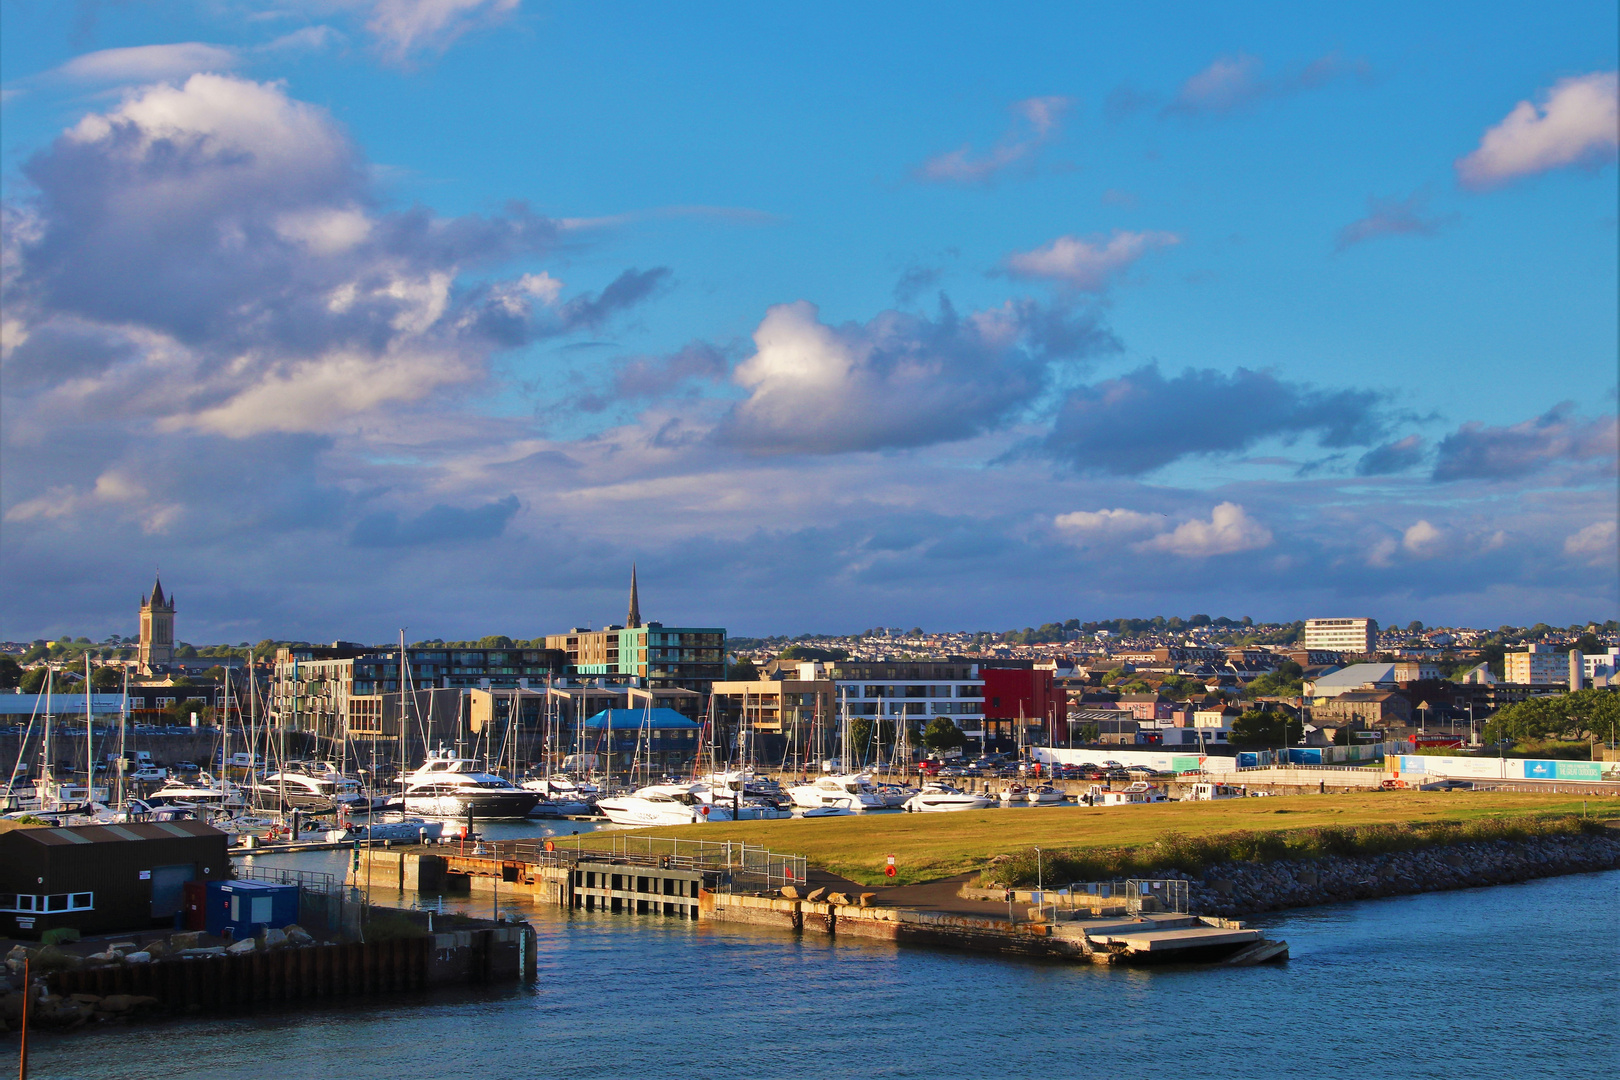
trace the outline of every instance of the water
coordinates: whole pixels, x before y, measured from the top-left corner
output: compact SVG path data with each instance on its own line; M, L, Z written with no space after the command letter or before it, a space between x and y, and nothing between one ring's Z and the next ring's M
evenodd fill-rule
M1244 969L1116 969L931 951L710 923L540 909L532 913L539 940L539 979L534 987L389 999L381 1008L352 1006L89 1031L35 1040L32 1075L55 1078L414 1078L567 1076L652 1077L933 1077L1106 1075L1110 1077L1558 1077L1564 1080L1615 1076L1620 871L1493 888L1323 907L1255 921L1293 947L1287 965ZM489 898L473 897L460 906L483 914Z

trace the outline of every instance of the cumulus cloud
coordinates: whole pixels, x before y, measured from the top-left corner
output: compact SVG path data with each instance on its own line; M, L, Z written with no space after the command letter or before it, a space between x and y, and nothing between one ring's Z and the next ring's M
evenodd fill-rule
M1367 215L1340 228L1334 250L1341 252L1356 244L1383 236L1436 236L1451 219L1447 216L1427 214L1428 197L1420 192L1403 199L1369 197Z
M399 63L421 53L442 52L469 31L503 22L519 8L522 0L378 0L372 5L367 25L385 56Z
M1421 463L1426 454L1426 442L1420 435L1410 435L1396 441L1382 444L1364 453L1354 467L1357 475L1366 476L1387 475L1404 471Z
M1565 554L1589 560L1595 564L1613 566L1620 554L1617 544L1620 540L1620 527L1614 519L1593 523L1568 536L1562 544Z
M729 374L730 365L723 351L706 342L695 341L667 356L638 356L621 361L613 377L610 393L603 395L589 394L575 404L587 411L600 412L617 402L665 398L687 385L718 382Z
M1265 76L1262 62L1255 56L1240 53L1220 57L1185 81L1162 111L1163 115L1191 117L1236 111L1264 99L1281 97L1322 86L1347 76L1367 74L1365 61L1347 59L1336 53L1325 55L1297 70L1274 77Z
M1058 515L1053 519L1056 526L1072 540L1082 543L1093 540L1112 539L1139 534L1159 527L1164 515L1148 514L1121 508L1092 511L1077 511Z
M198 72L228 72L240 62L237 52L231 48L199 42L184 42L108 49L80 55L59 66L53 73L73 80L89 82L148 82L188 75Z
M494 539L504 531L520 505L516 495L510 495L473 508L460 508L438 503L415 517L402 517L395 511L381 511L362 517L355 525L351 539L354 546L379 548L439 545Z
M1090 317L1022 301L959 316L946 302L935 319L889 310L865 324L826 325L814 304L801 301L772 307L754 333L755 352L735 368L732 380L749 394L722 421L718 433L723 442L755 452L825 454L931 444L966 439L1001 426L1048 387L1050 365L1118 348L1115 340Z
M1426 559L1442 554L1445 547L1445 534L1427 520L1420 519L1403 532L1401 544L1402 548L1414 557Z
M1100 237L1087 239L1066 235L1032 251L1012 253L1004 261L1004 268L1015 277L1057 279L1080 291L1097 293L1104 291L1108 284L1152 249L1176 245L1182 240L1177 234L1166 232L1135 232L1116 230L1106 240Z
M1241 452L1268 437L1314 435L1324 446L1341 447L1371 443L1382 433L1381 395L1372 391L1322 390L1281 380L1269 373L1239 369L1232 373L1189 369L1167 380L1153 364L1114 378L1068 391L1048 436L1028 450L1039 451L1080 471L1140 476L1187 456Z
M1160 551L1190 558L1200 558L1251 551L1269 546L1273 541L1273 535L1269 529L1249 516L1240 504L1224 502L1214 507L1209 520L1192 519L1172 530L1135 545L1138 551Z
M561 300L562 283L544 272L469 282L465 274L548 253L557 242L557 224L516 203L493 217L441 218L426 210L383 211L359 151L325 111L288 97L283 88L226 75L202 74L133 91L111 110L87 115L22 169L35 191L31 201L7 205L5 368L12 385L39 394L32 413L141 419L166 432L192 428L241 438L269 432L321 432L361 414L476 385L485 378L491 352L548 336L594 328L650 295L668 278L667 270L628 271L600 292Z
M1070 99L1058 96L1028 98L1013 105L1014 124L994 147L983 153L975 153L969 144L931 158L913 171L914 178L922 182L967 184L984 183L1015 165L1028 163L1038 150L1058 134L1063 116L1073 105Z
M1540 106L1521 100L1503 120L1485 132L1477 149L1454 163L1461 185L1475 189L1494 188L1527 176L1570 166L1596 167L1615 160L1620 140L1620 72L1597 72L1561 80L1543 94Z
M1573 402L1563 402L1538 417L1510 426L1490 426L1469 422L1440 442L1432 479L1439 481L1512 479L1532 475L1559 463L1579 464L1596 463L1613 472L1620 449L1620 424L1615 416L1585 418L1575 415Z

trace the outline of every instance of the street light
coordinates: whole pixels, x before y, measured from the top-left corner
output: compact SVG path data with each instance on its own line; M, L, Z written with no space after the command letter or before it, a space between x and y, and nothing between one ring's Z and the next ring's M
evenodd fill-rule
M1035 847L1034 849L1037 855L1037 891L1043 891L1042 854L1040 847Z

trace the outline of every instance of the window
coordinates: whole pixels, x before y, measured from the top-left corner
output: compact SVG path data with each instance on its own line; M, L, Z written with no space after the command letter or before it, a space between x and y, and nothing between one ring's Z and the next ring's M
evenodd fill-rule
M88 910L93 910L93 892L37 895L0 894L0 911L31 913L39 912L52 913Z

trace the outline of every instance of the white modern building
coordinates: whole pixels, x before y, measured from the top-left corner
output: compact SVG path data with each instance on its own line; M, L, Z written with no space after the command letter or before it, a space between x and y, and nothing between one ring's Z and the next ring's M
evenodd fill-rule
M836 686L835 709L847 709L850 716L896 719L903 715L925 724L937 716L949 716L968 737L983 738L984 728L984 684L977 664L967 661L855 661L843 661L828 667Z
M1304 635L1304 646L1307 650L1320 649L1349 653L1370 653L1375 651L1379 628L1376 620L1365 618L1314 618L1306 621Z

